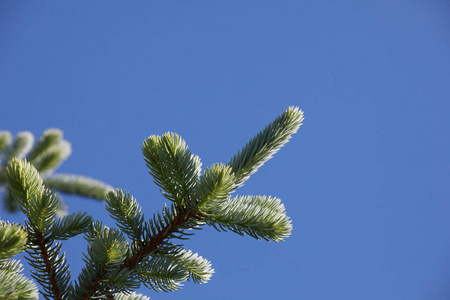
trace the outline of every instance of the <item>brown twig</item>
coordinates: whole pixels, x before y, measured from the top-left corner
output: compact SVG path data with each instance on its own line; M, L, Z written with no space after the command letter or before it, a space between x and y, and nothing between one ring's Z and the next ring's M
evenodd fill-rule
M41 232L36 232L35 235L35 244L39 247L40 253L40 255L43 261L45 266L45 270L49 279L55 299L61 299L61 294L56 278L56 270L53 270L52 265L50 261L49 255L45 244L44 238Z
M200 212L192 211L188 211L178 210L175 218L165 226L154 236L148 241L144 243L142 247L134 253L134 255L125 260L119 270L127 269L132 270L148 255L155 252L158 246L162 243L168 238L180 227L187 221L191 218L196 216ZM95 285L91 286L90 291L83 299L88 300L102 279L99 278L95 283Z

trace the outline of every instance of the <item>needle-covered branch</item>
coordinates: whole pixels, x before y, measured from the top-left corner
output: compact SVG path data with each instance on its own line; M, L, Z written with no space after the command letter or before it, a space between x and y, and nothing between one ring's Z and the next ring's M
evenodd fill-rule
M9 259L25 250L27 241L27 231L20 225L16 224L12 224L8 222L0 221L0 299L38 299L38 291L34 282L28 279L22 274L23 268L19 261Z
M59 222L54 226L55 219L58 209L59 202L51 191L45 188L43 181L38 172L30 163L25 160L20 160L15 157L7 168L7 178L12 195L19 204L21 211L26 215L26 229L28 236L28 241L26 250L29 255L27 258L33 268L32 275L42 287L41 292L44 297L48 299L68 299L71 290L70 279L70 274L64 253L61 252L61 244L55 241L54 237L64 238L70 236L74 236L83 231L89 223L84 220L84 216L72 217L62 221L63 224L71 219L74 223L68 224L62 229Z
M8 131L0 131L0 154L2 154L10 148L12 143L12 136L10 132Z
M125 260L129 257L129 246L123 234L119 231L103 225L97 222L91 226L87 235L87 239L89 242L87 253L84 253L84 260L86 265L82 270L74 287L72 299L76 300L83 299L91 299L106 296L110 296L116 293L124 292L136 289L138 284L130 270L124 268L120 268Z
M265 196L239 196L220 203L219 205L207 207L204 212L208 219L207 223L220 231L230 230L241 235L247 234L257 239L263 239L269 241L282 241L290 235L292 228L291 221L286 215L284 206L279 199Z
M52 170L58 167L62 162L66 160L71 153L71 144L63 139L63 134L61 130L57 129L47 129L36 143L33 148L28 155L28 160L32 163L35 168L41 172Z
M31 150L34 140L34 136L30 133L32 132L25 131L18 133L18 134L14 141L12 145L8 151L7 156L6 163L9 163L12 159L16 157L19 158L25 157L27 153Z
M38 290L35 283L31 280L28 279L22 274L23 268L22 264L15 260L8 260L0 262L0 299L8 299L31 300L36 300L39 298L38 294Z
M14 157L0 176L7 174L8 193L26 216L25 227L18 227L5 223L0 223L0 264L0 272L9 271L23 284L27 296L34 297L32 282L21 279L18 267L9 261L2 261L26 248L33 271L33 276L41 287L41 294L47 299L69 299L84 300L93 299L146 300L145 296L133 292L142 284L155 291L169 291L180 289L187 280L198 284L208 282L214 272L209 261L197 254L183 248L180 242L192 236L194 230L208 224L221 231L229 231L269 241L283 241L291 234L292 225L284 206L278 198L266 196L232 196L240 186L284 145L298 129L303 119L303 112L292 106L252 139L227 164L217 163L210 166L202 173L200 159L191 153L185 141L175 133L167 133L161 136L152 135L143 142L142 151L151 175L163 194L170 202L147 220L138 201L128 192L112 188L94 180L68 175L48 175L51 168L61 162L61 154L54 154L67 146L62 139L62 133L57 130L46 131L36 144L28 156L36 165ZM66 192L105 198L106 209L115 221L118 229L111 228L83 213L75 213L56 219L60 203L49 187ZM61 248L61 242L75 236L83 232L88 245L83 259L85 265L75 282L71 282L68 266ZM12 142L9 134L0 131L0 154L12 147L20 148L19 141ZM0 294L11 289L0 286ZM44 171L44 177L40 176L39 170Z
M52 128L45 131L41 137L33 145L34 137L31 133L26 131L18 133L13 141L10 131L0 131L0 172L0 190L3 195L3 205L7 211L14 212L18 210L18 205L12 196L6 183L6 165L11 162L14 158L26 158L40 174L46 187L65 194L71 194L103 200L106 194L113 189L111 186L100 181L89 177L69 174L54 174L55 170L66 160L71 153L71 145L67 140L63 139L63 134L61 130ZM60 203L58 214L64 216L66 207ZM57 201L62 201L59 197Z
M143 144L142 150L150 172L153 177L155 182L162 190L165 197L181 206L185 205L189 200L193 190L197 184L201 169L201 163L199 158L191 153L185 142L181 137L174 133L167 133L162 136L150 136Z
M141 208L136 200L128 192L120 190L116 190L116 192L109 192L106 197L106 209L119 227L132 241L141 241L143 238L145 223Z
M290 107L285 111L252 139L230 160L229 165L233 170L237 179L235 184L241 185L281 148L285 144L287 143L293 134L297 132L303 121L303 112L297 107Z
M66 194L72 194L87 197L93 198L94 199L103 200L107 193L113 190L112 186L111 186L100 181L89 177L79 175L67 174L55 174L49 176L45 178L44 182L47 187L54 189Z
M13 257L25 250L27 241L27 233L24 227L18 224L13 224L0 220L0 261Z
M66 240L70 238L85 232L85 231L93 221L91 216L90 216L85 212L83 213L79 212L68 215L64 216L61 218L56 220L52 225L49 231L50 235L49 234L49 239L56 240Z

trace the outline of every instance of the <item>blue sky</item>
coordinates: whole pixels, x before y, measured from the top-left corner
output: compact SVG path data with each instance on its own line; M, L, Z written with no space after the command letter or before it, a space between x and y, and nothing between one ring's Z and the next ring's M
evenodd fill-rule
M448 155L450 126L450 38L449 5L444 1L135 1L131 2L107 1L3 1L0 5L0 128L15 133L29 129L36 137L49 127L61 128L72 145L73 153L57 172L89 175L131 192L143 206L147 217L162 208L164 201L146 168L139 146L147 136L172 131L179 133L206 166L216 162L225 162L252 137L290 105L299 106L305 113L304 125L288 144L236 193L270 195L281 198L294 225L292 236L283 243L269 243L205 228L186 243L186 247L211 260L216 272L210 282L204 285L186 284L182 290L170 293L156 293L144 288L140 291L154 299L411 299L447 299L450 295L450 160ZM66 201L72 211L83 210L113 226L99 202L67 196ZM80 253L85 250L84 240L79 238L68 244L68 257L74 278L81 267ZM21 215L10 216L1 210L1 218L21 221Z

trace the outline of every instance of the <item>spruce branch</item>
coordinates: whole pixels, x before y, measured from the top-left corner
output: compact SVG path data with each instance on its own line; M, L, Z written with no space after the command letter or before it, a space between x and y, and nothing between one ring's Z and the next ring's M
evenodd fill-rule
M197 208L201 208L204 206L209 206L217 204L222 202L227 199L236 187L236 179L234 174L229 166L222 164L213 164L212 166L208 167L204 173L200 178L199 183L197 190L196 196L197 204Z
M54 194L48 189L44 189L40 194L35 194L28 202L26 206L21 207L28 219L28 223L30 227L39 232L44 233L48 232L53 224L58 210L58 205L59 203Z
M108 192L113 190L113 187L102 182L98 180L85 176L69 174L55 174L44 178L45 185L50 188L55 189L67 194L74 194L99 200L103 200Z
M49 239L54 240L66 240L79 234L84 233L93 221L91 216L88 216L86 212L83 213L79 212L68 215L63 216L62 218L55 221L49 231Z
M183 285L183 281L191 280L197 284L206 283L210 278L214 272L209 261L200 256L196 253L179 248L175 248L167 252L163 252L155 254L137 266L136 271L141 281L143 281L146 286L156 291L170 291L180 289Z
M21 272L23 271L23 267L19 261L13 260L8 260L0 263L0 299L11 300L38 300L38 290L35 283L31 280L27 279Z
M35 167L40 172L53 170L59 166L71 153L71 144L63 139L63 134L61 130L52 128L45 131L38 141L34 145L27 158Z
M71 144L65 141L61 141L57 144L47 148L37 157L30 161L40 172L49 171L59 167L59 165L69 157L71 153Z
M27 234L26 230L22 226L18 224L14 224L0 220L0 262L6 259L11 258L25 250L25 248L27 241Z
M46 299L70 299L68 298L70 291L70 274L64 253L61 253L61 243L55 243L49 242L45 236L40 232L36 231L34 232L30 230L30 240L27 252L30 255L25 257L34 269L31 272L34 279L40 284L43 289L41 292Z
M163 214L156 214L150 222L144 229L143 239L131 248L131 252L125 258L118 270L119 273L130 274L129 282L134 282L132 274L135 274L149 286L159 290L172 290L178 286L178 281L183 281L191 278L198 283L206 281L210 272L208 262L189 253L176 252L177 246L167 243L170 238L181 238L185 234L182 230L197 227L196 219L190 211L173 206L164 208ZM124 227L128 224L134 224L133 218L126 220L120 220L120 216L131 206L135 206L131 210L132 216L140 218L136 213L139 209L130 196L117 189L116 193L108 193L107 204L108 209L120 227ZM96 268L86 267L79 278L80 282L75 289L79 299L87 299L100 289L106 278L101 272L92 273L88 271ZM144 266L159 270L173 263L169 273L163 276L167 281L143 271ZM96 241L103 230L100 223L96 223L86 238L90 241ZM161 256L172 251L178 254L178 260L165 258ZM94 257L87 257L86 260L88 264L99 260ZM94 251L94 247L91 242L89 254L102 251ZM127 235L135 237L135 229L127 232ZM116 209L112 207L118 205Z
M7 174L7 178L11 194L14 199L20 203L22 211L28 207L28 202L32 197L32 195L36 195L42 193L44 189L43 181L38 172L32 165L25 160L21 160L15 157L8 166L6 170Z
M34 141L34 137L31 132L25 131L23 132L19 132L16 137L10 149L9 150L8 157L6 161L7 163L11 161L12 159L16 157L20 158L25 157L27 153L31 150Z
M107 194L106 199L106 210L110 213L111 217L115 220L119 228L133 241L139 241L143 238L144 230L144 217L142 213L142 210L138 203L128 192L117 189L115 193L111 191Z
M139 248L126 260L122 266L122 268L133 269L143 260L152 254L160 250L164 251L168 251L174 248L166 241L172 238L181 238L185 235L184 230L195 228L197 225L195 221L195 217L191 211L177 209L173 206L170 208L166 206L163 214L157 213L146 227L146 234L149 238L145 240Z
M8 192L27 217L24 229L0 222L0 245L0 271L16 272L20 269L12 262L2 263L2 257L21 252L27 239L27 258L34 269L32 275L42 287L41 292L46 299L118 299L143 300L148 298L133 292L142 283L155 291L169 291L181 288L184 282L206 283L214 272L209 261L173 242L174 238L181 241L192 235L191 229L198 229L205 224L210 225L221 231L229 231L269 241L282 241L290 235L292 225L283 205L279 199L267 196L231 196L257 169L285 144L302 123L303 113L297 108L291 107L256 136L226 164L213 164L202 173L200 159L191 153L185 141L175 133L167 133L162 136L151 136L144 141L142 149L146 163L155 182L162 189L163 195L172 202L147 221L137 200L129 193L88 179L64 175L48 175L55 165L49 163L52 151L63 144L62 132L55 130L46 131L29 155L40 169L46 171L42 177L35 166L25 160L13 158L3 174L7 174ZM56 219L60 203L49 186L68 192L93 195L106 195L106 208L120 229L109 228L98 221L94 222L86 213L75 213ZM72 286L70 274L59 240L65 240L84 232L88 247L83 259L86 264ZM86 191L90 185L98 192ZM0 293L10 288L5 289L0 285ZM8 145L6 133L3 142ZM31 280L25 288L32 286Z
M8 211L13 212L18 211L18 205L10 194L9 188L6 184L6 165L11 162L14 158L25 158L40 172L46 186L60 192L70 194L75 194L96 199L103 200L107 193L114 189L109 185L98 180L83 176L68 174L53 174L55 170L71 153L71 146L69 142L63 138L63 134L61 130L52 128L45 131L33 146L34 136L29 132L19 132L12 143L11 133L7 131L0 131L0 162L3 162L0 168L0 191L3 195L3 205ZM58 215L66 215L66 207L62 201L62 198L58 197L60 201Z
M9 259L25 250L27 242L27 232L20 224L13 224L6 222L0 220L0 299L38 299L37 288L34 282L28 279L22 274L23 268L19 261Z
M214 272L214 269L211 268L211 262L202 257L195 253L189 250L187 251L183 249L176 250L170 253L164 253L162 256L172 260L174 264L180 265L188 272L188 276L185 280L192 280L195 284L205 283L209 280Z
M20 160L15 157L7 168L7 178L12 195L19 204L22 211L26 216L26 225L28 236L28 247L26 251L29 255L27 258L34 269L31 274L43 288L42 293L45 298L62 299L67 299L70 289L70 276L64 255L61 252L61 244L53 242L49 237L49 231L54 221L58 208L58 202L54 194L44 187L43 181L38 172L30 163L25 160Z
M199 226L199 219L196 215L197 211L177 207L173 204L170 208L166 206L163 214L157 213L145 228L146 234L142 235L142 228L135 228L136 221L143 218L137 203L130 195L117 189L116 193L109 193L107 199L107 208L120 228L130 228L123 231L131 237L139 237L139 242L120 268L134 271L146 286L155 290L170 291L181 287L181 282L191 279L196 283L202 283L208 281L213 272L208 261L189 251L181 250L167 241L173 238L182 238L185 234L184 229L191 229ZM92 280L98 282L99 278ZM124 216L128 213L128 219ZM140 240L143 235L144 239Z
M129 247L127 241L120 231L103 226L100 222L94 223L86 237L89 243L87 254L83 254L86 265L82 270L75 285L73 295L73 299L88 299L111 295L137 288L137 284L129 269L119 268L128 256L128 251Z
M239 196L223 202L216 206L210 206L205 208L204 214L207 219L207 223L220 231L230 230L241 235L247 234L257 239L263 239L269 241L282 241L290 235L292 228L291 221L286 215L284 206L279 199L265 196Z
M186 275L180 265L175 264L164 255L174 250L167 241L173 238L184 238L184 229L195 228L206 222L220 230L230 230L242 235L247 234L258 239L280 241L289 236L292 226L279 199L261 196L237 197L230 199L230 194L287 142L292 134L296 132L302 120L302 112L295 108L290 108L248 143L244 149L233 158L229 165L215 164L210 167L199 177L200 164L195 164L193 157L184 141L178 135L167 133L163 136L151 136L145 141L142 149L145 159L156 184L161 187L166 197L175 203L170 207L165 206L163 214L157 213L147 226L144 234L136 225L143 217L135 199L119 191L108 195L107 205L108 209L118 224L129 236L143 238L141 243L124 263L123 268L138 270L140 278L145 282L147 286L156 290L171 290L179 288ZM139 271L144 266L145 272ZM161 274L164 269L167 273Z
M181 265L172 263L172 260L161 257L155 257L150 260L144 262L138 265L136 272L139 278L139 280L143 282L146 287L152 289L156 291L162 291L167 292L180 289L182 286L181 282L185 281L188 277L188 272Z
M35 144L30 152L28 156L28 161L33 162L37 158L42 155L45 151L47 149L58 144L58 143L62 141L63 136L63 132L61 130L54 128L49 128L51 129L47 129Z
M3 154L4 151L10 148L12 141L12 136L10 132L8 131L0 131L0 155Z
M285 111L252 139L235 155L233 157L228 164L232 169L236 177L236 185L240 186L254 173L281 148L284 144L288 142L292 135L297 132L303 120L303 112L297 107L290 107Z
M201 163L199 158L191 153L185 142L181 137L174 133L167 133L162 136L151 136L143 143L142 150L146 162L155 183L161 188L163 193L166 198L182 206L186 204L186 201L190 201L190 196L198 181L201 170Z

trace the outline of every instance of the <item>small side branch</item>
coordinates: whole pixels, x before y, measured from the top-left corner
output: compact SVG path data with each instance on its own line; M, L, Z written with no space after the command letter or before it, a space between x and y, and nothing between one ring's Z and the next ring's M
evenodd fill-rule
M36 232L35 235L35 244L39 247L40 255L44 264L45 270L46 273L49 279L54 296L55 299L62 299L61 297L61 293L59 287L57 283L56 274L55 269L54 271L50 261L50 257L46 245L44 238L41 232Z
M168 224L161 230L140 249L131 257L125 261L121 268L122 269L126 268L131 270L135 268L137 264L143 260L146 256L154 252L160 244L161 244L168 238L180 227L184 224L187 220L196 214L190 211L183 212L179 211L179 212L175 218L172 222Z
M186 211L178 210L176 217L164 227L138 250L136 251L134 255L125 260L122 265L119 269L122 270L126 269L130 270L134 270L137 266L144 258L150 254L155 253L159 245L160 245L189 220L197 215L197 211ZM95 280L95 284L94 284L89 288L89 292L83 297L84 300L88 300L92 295L101 282L104 278L99 274L99 277Z

